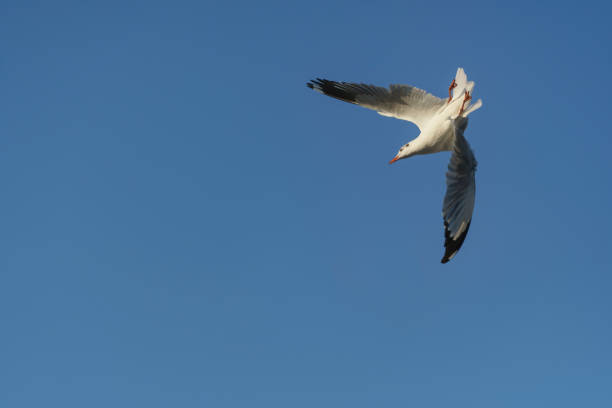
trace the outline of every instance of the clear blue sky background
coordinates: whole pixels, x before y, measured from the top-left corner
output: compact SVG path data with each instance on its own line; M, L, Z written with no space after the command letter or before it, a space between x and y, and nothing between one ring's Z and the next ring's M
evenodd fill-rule
M0 8L0 187L0 405L4 407L420 407L604 407L612 402L611 195L612 180L610 114L612 106L611 7L605 2L507 2L498 7L489 2L271 2L171 1L43 2L5 1ZM313 93L304 83L314 77L379 84L409 83L443 96L458 66L464 66L485 106L474 114L466 134L478 158L476 213L466 243L455 259L443 266L441 206L449 154L416 157L388 166L399 147L419 133L415 126Z

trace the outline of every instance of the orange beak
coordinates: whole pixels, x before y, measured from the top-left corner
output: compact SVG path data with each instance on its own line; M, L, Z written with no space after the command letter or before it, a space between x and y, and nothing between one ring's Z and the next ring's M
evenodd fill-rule
M388 163L391 164L398 160L399 158L400 157L396 156Z

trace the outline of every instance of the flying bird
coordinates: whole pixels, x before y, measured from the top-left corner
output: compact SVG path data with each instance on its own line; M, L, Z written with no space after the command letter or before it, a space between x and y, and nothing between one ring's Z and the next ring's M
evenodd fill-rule
M476 103L471 104L474 82L468 80L463 68L459 68L449 87L449 98L439 98L421 89L407 85L391 85L387 88L357 83L339 82L318 78L307 83L308 87L328 96L374 110L384 116L393 117L411 122L417 125L420 131L419 136L402 146L389 164L415 155L428 154L444 151L452 151L446 175L447 191L443 201L442 214L444 223L445 249L441 262L446 263L454 257L464 242L471 223L475 200L475 174L477 163L469 144L464 136L468 121L468 115L482 106L480 98Z

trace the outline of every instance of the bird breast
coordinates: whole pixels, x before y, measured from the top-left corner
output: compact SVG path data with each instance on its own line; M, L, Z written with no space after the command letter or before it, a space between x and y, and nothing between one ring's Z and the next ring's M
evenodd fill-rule
M442 151L451 150L454 143L454 133L452 130L452 122L449 116L445 118L436 118L427 125L422 133L423 141L423 153L434 153Z

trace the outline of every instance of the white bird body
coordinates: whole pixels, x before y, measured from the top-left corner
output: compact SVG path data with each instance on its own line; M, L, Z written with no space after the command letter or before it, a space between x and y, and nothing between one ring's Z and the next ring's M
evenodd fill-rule
M423 118L421 132L418 137L408 144L410 148L405 154L398 158L404 158L419 154L429 154L452 150L455 142L454 123L459 117L466 118L472 112L481 107L482 104L481 99L466 109L462 109L463 100L466 92L469 94L472 90L474 86L474 82L467 82L467 77L462 68L459 68L455 80L456 87L460 90L452 90L453 94L451 99L428 117ZM461 114L458 113L463 110Z
M329 96L374 110L383 115L413 122L419 127L420 133L418 137L401 147L398 153L390 163L415 155L428 154L444 151L453 151L447 173L447 192L444 199L442 214L445 228L445 253L442 259L443 264L453 258L463 243L470 225L474 206L475 194L475 172L477 164L469 145L463 135L468 123L467 116L483 105L481 100L469 105L474 85L474 81L467 81L467 76L462 68L458 68L457 73L449 89L449 99L445 100L434 96L420 89L407 85L391 85L388 89L370 85L331 81L323 79L314 80L307 83L308 87Z
M452 150L454 142L454 135L452 129L452 122L449 109L445 108L429 120L418 137L409 144L411 148L411 155L422 154L429 154Z

